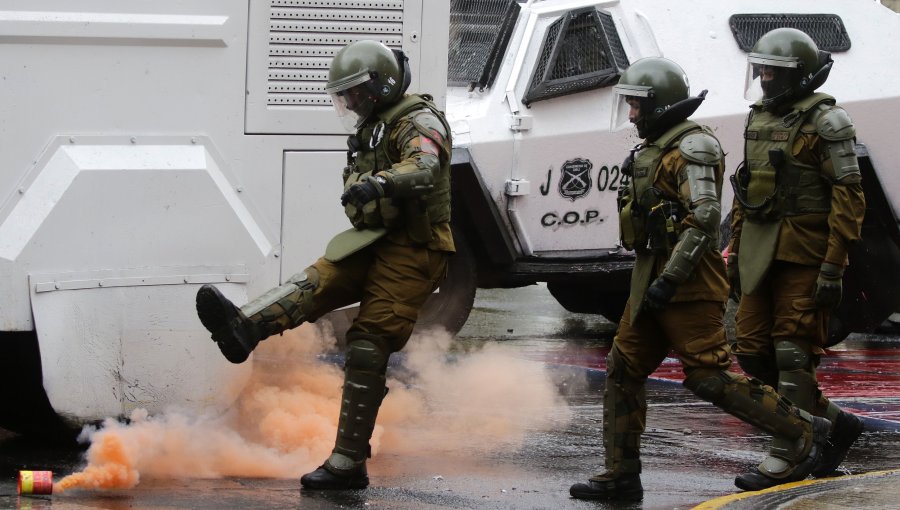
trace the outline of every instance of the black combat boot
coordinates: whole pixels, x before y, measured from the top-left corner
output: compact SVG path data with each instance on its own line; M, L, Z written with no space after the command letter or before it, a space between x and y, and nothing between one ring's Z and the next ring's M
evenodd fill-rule
M328 490L365 489L369 484L365 461L355 462L345 456L338 454L333 454L324 464L315 470L302 476L300 481L303 489ZM334 466L335 462L342 465L340 467Z
M212 334L212 338L228 361L237 364L244 362L260 341L270 336L263 325L255 323L247 318L231 301L224 297L218 289L211 285L202 285L196 296L196 306L199 318L203 326Z
M738 488L748 491L756 491L786 483L803 480L821 465L824 448L831 431L831 422L824 418L818 417L812 417L812 445L806 457L801 460L796 466L783 476L775 477L762 472L756 466L749 472L736 477L735 484Z
M570 494L573 498L589 500L609 500L640 501L644 495L639 473L634 473L615 475L608 472L590 478L588 483L576 483L570 487Z
M843 461L851 447L861 434L864 427L862 420L851 412L841 411L835 420L830 437L823 449L822 458L819 467L813 470L812 475L818 478L827 476L834 472Z

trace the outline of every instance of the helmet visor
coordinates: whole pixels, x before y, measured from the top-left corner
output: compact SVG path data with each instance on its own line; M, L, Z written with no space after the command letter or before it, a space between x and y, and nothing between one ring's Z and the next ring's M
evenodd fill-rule
M790 87L791 76L795 74L799 64L799 59L792 57L783 57L750 53L748 57L745 79L744 92L744 99L755 102L764 99L771 99L787 91Z
M374 105L369 88L366 83L364 83L336 92L330 94L332 102L344 128L351 132L359 128L374 110Z
M642 115L648 113L643 111L648 106L649 102L647 99L651 94L651 88L647 86L616 85L614 88L614 94L610 128L611 131L619 131L638 121Z

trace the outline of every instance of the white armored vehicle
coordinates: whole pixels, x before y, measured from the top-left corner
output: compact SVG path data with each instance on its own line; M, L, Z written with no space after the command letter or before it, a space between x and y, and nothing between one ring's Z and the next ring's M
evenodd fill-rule
M157 413L172 405L213 412L228 408L247 381L253 363L227 364L194 314L194 295L201 284L212 283L239 304L284 281L319 256L331 236L349 227L339 204L347 138L323 91L330 57L348 41L374 38L409 55L414 74L410 91L430 92L446 108L454 133L453 224L460 251L452 260L451 275L423 312L420 326L440 325L456 332L469 313L476 287L514 287L542 281L569 310L619 317L627 291L632 256L619 246L615 196L625 181L618 164L638 139L629 131L609 132L612 85L628 64L642 57L663 55L684 66L695 90L710 89L694 119L714 127L728 154L729 171L738 165L746 103L742 97L746 51L764 31L779 26L800 27L834 55L835 67L823 90L835 95L855 120L869 203L864 245L855 252L847 275L843 331L870 329L897 307L899 178L888 170L900 157L884 112L900 110L900 73L884 56L900 54L897 16L869 0L723 2L700 0L687 4L657 0L449 0L165 0L121 2L110 0L0 0L0 283L0 427L39 435L142 407ZM338 332L353 310L331 315Z
M613 86L626 66L642 57L663 56L684 67L695 95L707 88L706 100L691 118L714 129L725 150L729 176L742 160L742 132L750 103L743 98L747 54L758 38L771 29L788 26L806 31L835 61L833 71L821 90L834 96L853 118L858 136L857 152L863 172L868 205L863 243L852 251L842 306L832 323L832 341L836 343L852 331L870 331L896 310L900 296L900 237L896 226L900 207L900 175L894 169L900 153L891 125L892 113L900 111L900 70L892 63L900 52L900 16L876 2L863 0L722 2L713 0L686 3L657 0L565 1L459 0L451 3L451 44L447 108L454 132L454 201L454 220L475 253L479 286L511 286L543 280L557 300L570 311L598 313L616 321L626 299L631 260L619 245L616 194L627 182L618 165L638 141L635 130L609 132ZM723 216L731 203L732 191L726 183Z

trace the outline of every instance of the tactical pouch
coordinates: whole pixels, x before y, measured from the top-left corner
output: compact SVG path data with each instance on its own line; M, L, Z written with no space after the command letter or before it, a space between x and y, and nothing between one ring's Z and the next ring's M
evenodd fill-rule
M677 243L680 232L679 224L681 219L680 216L680 203L667 200L663 200L650 209L647 222L648 240L648 248L655 253L659 253L668 254Z
M411 199L406 201L405 207L406 207L407 232L411 241L416 244L428 244L432 239L431 223L425 201L421 199Z
M641 244L641 240L645 238L645 227L644 222L640 215L633 214L634 201L627 195L623 205L620 205L619 215L620 231L620 239L623 247L629 250L633 250L637 246Z
M344 206L345 210L345 214L349 219L354 227L358 229L367 228L385 227L390 228L396 226L400 220L400 211L394 203L394 199L388 198L383 198L365 204L361 207L358 207L349 202ZM360 173L352 172L345 177L344 190L348 190L350 186L373 173L371 172Z
M349 201L344 207L345 214L348 218L353 226L358 229L365 228L366 226L362 209L357 207ZM357 182L364 175L353 171L353 168L348 166L345 170L345 172L350 171L349 173L345 173L344 180L344 191L347 191L351 185Z

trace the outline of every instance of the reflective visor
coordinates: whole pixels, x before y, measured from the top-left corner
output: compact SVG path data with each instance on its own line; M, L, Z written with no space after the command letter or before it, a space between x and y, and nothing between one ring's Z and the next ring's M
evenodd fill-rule
M350 132L354 132L368 117L374 111L374 103L371 98L369 92L369 88L365 82L339 92L330 94L332 102L343 126Z
M647 98L651 96L652 88L648 86L622 85L616 85L614 88L614 93L610 125L610 131L617 131L628 127L631 122L630 118L631 106L628 101L629 98Z
M744 91L744 98L749 101L756 102L765 99L769 99L785 91L789 84L789 74L794 72L799 67L799 59L792 57L781 57L769 55L749 54L746 69ZM769 76L764 87L762 76L771 72L774 76Z

